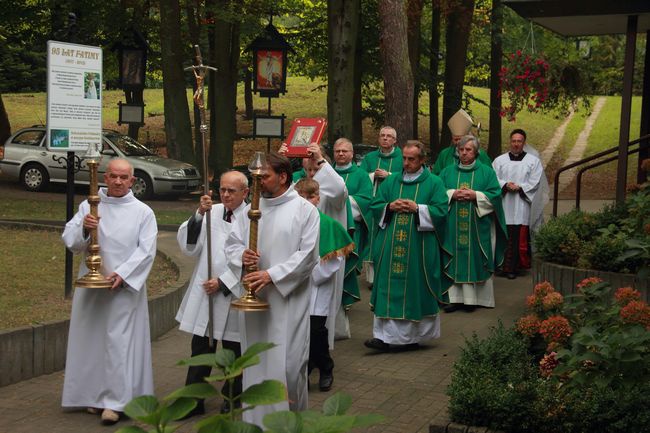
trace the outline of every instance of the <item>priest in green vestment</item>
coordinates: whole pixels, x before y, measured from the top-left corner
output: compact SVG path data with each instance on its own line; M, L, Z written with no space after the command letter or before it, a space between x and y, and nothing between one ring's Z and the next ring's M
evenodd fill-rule
M397 137L397 133L395 129L389 126L385 126L380 129L378 140L379 149L369 153L364 157L360 166L363 170L367 172L373 185L373 197L376 195L378 187L389 175L394 173L398 174L402 172L402 152L400 148L396 146ZM373 285L374 275L372 258L369 254L366 264L366 279L369 284ZM369 248L372 252L372 246L376 232L376 223L371 220L370 225L371 229L369 234L370 242Z
M466 135L471 134L471 130L474 122L466 111L460 109L449 119L448 124L452 137L452 144L441 151L436 160L432 172L439 176L443 169L452 165L458 165L459 161L459 156L457 146L461 138ZM485 165L491 168L492 162L487 153L479 148L478 158L477 159Z
M418 343L440 337L439 301L443 301L441 287L441 245L444 235L447 207L446 189L439 178L431 174L424 165L425 157L423 144L417 141L408 141L403 149L403 173L390 175L381 185L371 206L378 228L372 251L376 275L371 297L371 307L374 313L373 337L364 343L367 347L381 351L388 351L392 349L415 349L419 347Z
M355 258L347 257L343 293L343 306L347 307L360 300L359 287L357 277L361 273L363 262L369 254L369 242L368 229L371 224L370 204L372 199L372 184L367 172L363 170L353 162L354 152L352 142L346 138L339 138L334 144L333 150L335 163L334 169L344 180L348 193L348 215L347 228L352 233L355 244Z
M439 175L446 188L449 201L449 213L446 227L444 243L443 286L447 288L450 304L444 307L445 312L452 312L460 308L472 311L477 306L494 307L493 274L503 260L506 241L506 229L501 197L501 189L494 170L477 160L479 145L478 139L470 134L461 138L458 147L460 158L459 164L447 166Z

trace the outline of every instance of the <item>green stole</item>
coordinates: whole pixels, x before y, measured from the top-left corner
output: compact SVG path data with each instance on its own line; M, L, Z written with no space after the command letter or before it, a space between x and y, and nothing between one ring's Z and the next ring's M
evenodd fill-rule
M407 182L403 180L402 175L390 175L381 185L371 206L376 222L380 219L390 203L399 198L414 200L417 203L427 205L435 230L422 232L417 230L416 217L418 213L392 213L389 221L385 228L379 228L372 249L372 254L375 267L375 278L370 303L376 317L417 321L427 316L433 316L439 312L438 300L443 300L441 286L441 261L440 246L444 237L445 222L447 213L447 200L446 191L440 179L432 174L425 168L417 179Z
M321 261L326 261L339 256L346 257L354 250L354 242L342 225L335 220L319 210L320 220L319 254Z
M301 179L305 177L306 177L306 172L305 174L304 168L299 169L301 170L295 171L294 171L292 175L292 179L293 183L296 183Z
M344 169L334 167L335 171L342 177L346 185L349 196L353 196L361 211L361 221L355 221L352 215L352 209L350 199L347 202L347 227L349 232L353 233L353 237L355 244L355 256L349 256L346 262L342 304L346 307L360 300L360 294L357 276L361 273L363 261L368 256L368 228L371 221L371 215L369 207L372 199L372 184L366 172L358 167L354 162L348 168Z
M459 165L459 159L456 153L456 145L451 145L441 151L438 157L432 170L434 174L439 175L443 169L451 165ZM492 161L483 149L479 149L478 157L478 161L489 167L493 166L492 165Z
M482 217L477 216L477 202L451 200L449 206L449 214L446 227L446 235L444 245L443 286L447 288L454 283L474 283L487 281L502 262L505 248L507 233L501 198L501 190L494 170L477 160L472 167L467 168L456 165L445 167L440 176L447 189L459 189L463 187L483 193L493 206L493 212ZM494 221L496 225L496 243L495 254L492 253L491 226Z

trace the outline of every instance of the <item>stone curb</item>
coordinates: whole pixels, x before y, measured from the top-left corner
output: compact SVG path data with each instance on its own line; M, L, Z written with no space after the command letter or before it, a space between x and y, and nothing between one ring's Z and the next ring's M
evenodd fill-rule
M69 320L58 320L37 325L27 326L5 330L0 330L0 387L38 376L55 372L64 368L69 324ZM191 277L191 272L184 266L178 266L172 254L159 248L157 252L166 257L175 267L179 272L177 283L172 285L166 292L155 296L148 300L151 339L154 340L177 326L175 316ZM60 230L64 223L57 221L30 221L0 220L0 226L52 230ZM162 230L176 230L178 227L165 225Z

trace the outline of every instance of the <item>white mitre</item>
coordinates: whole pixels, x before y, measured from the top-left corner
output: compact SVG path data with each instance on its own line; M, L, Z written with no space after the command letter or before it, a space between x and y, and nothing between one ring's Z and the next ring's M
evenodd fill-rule
M471 133L471 129L473 125L473 121L467 112L460 108L448 121L448 126L453 136L462 136L467 135Z

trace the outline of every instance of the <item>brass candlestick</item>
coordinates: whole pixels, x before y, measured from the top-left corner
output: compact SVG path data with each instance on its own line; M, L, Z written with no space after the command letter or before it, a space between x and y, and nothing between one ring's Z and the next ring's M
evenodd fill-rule
M257 251L258 229L258 222L261 217L261 211L259 210L260 190L260 184L261 178L265 171L265 160L263 152L256 152L254 157L249 166L249 170L253 178L251 206L248 213L250 221L249 239L249 249ZM263 311L269 309L269 305L266 301L258 299L253 291L247 282L242 282L246 293L231 304L234 308L245 311ZM255 266L246 266L246 272L252 272L257 270Z
M86 265L89 270L84 276L78 279L75 283L77 287L104 289L110 289L112 286L112 282L99 272L102 264L102 259L99 253L100 249L97 238L97 228L90 230L90 243L88 247L88 253L85 260ZM85 156L87 159L86 163L89 169L90 179L88 202L90 205L90 214L95 217L99 216L97 211L100 200L98 192L97 169L101 155L100 155L95 145L91 144L88 151Z

